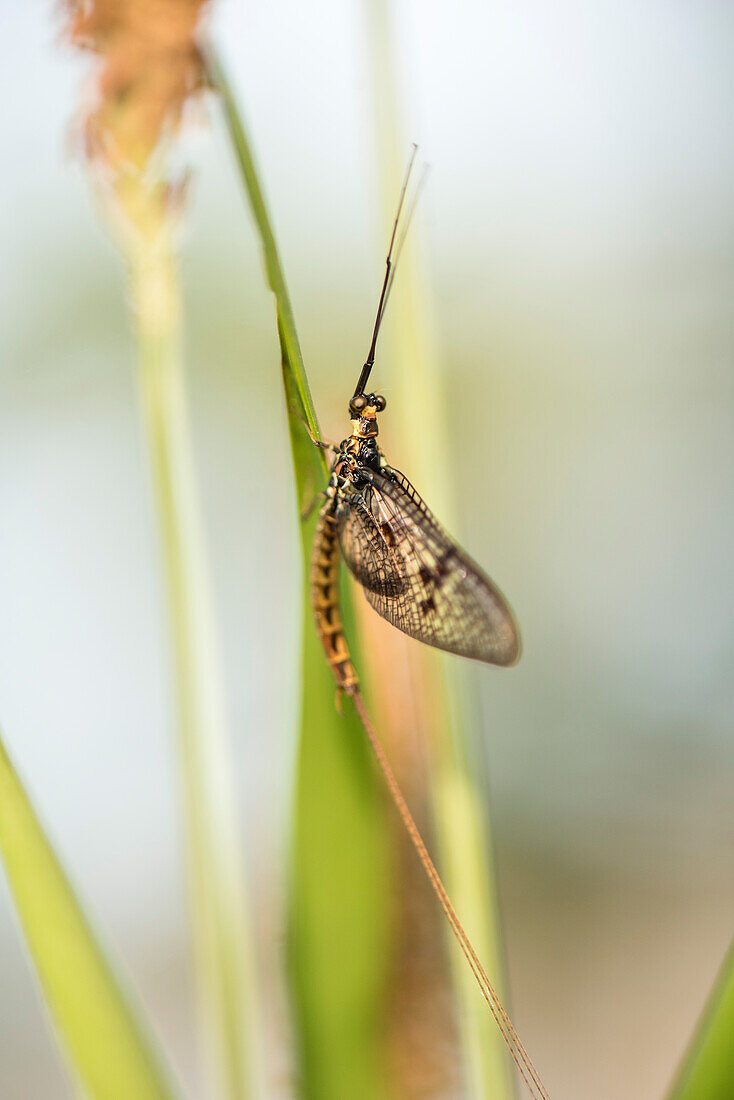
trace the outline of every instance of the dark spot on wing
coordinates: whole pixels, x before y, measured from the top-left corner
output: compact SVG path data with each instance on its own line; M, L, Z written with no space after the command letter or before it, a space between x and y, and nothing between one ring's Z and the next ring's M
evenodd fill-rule
M438 560L436 566L436 572L439 578L445 578L450 571L451 567L450 563L453 558L456 557L455 549L449 545Z
M395 535L390 524L386 522L381 522L380 529L383 537L387 545L392 548L396 545L396 540Z

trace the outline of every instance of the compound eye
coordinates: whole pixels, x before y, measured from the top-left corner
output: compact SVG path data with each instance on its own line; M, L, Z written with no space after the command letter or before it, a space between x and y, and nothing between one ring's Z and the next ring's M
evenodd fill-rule
M373 400L373 404L378 412L382 412L386 406L386 399L380 395L376 395Z
M352 398L349 405L350 412L358 416L363 411L367 404L367 399L363 393Z

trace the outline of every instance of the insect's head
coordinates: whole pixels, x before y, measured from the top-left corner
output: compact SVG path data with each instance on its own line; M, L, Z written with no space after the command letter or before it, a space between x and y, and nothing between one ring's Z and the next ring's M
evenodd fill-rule
M349 413L352 424L354 436L365 439L374 437L378 435L377 415L386 408L386 399L380 395L359 393L351 399L349 405Z

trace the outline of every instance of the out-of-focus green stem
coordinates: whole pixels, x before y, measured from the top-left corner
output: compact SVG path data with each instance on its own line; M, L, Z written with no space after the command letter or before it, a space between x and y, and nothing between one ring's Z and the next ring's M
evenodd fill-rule
M492 851L488 807L483 805L481 791L468 766L462 736L466 736L468 721L464 702L465 678L454 670L454 674L446 677L446 698L448 702L446 736L437 739L434 790L438 838L448 885L471 940L505 1007L509 1010L505 976L505 964ZM476 984L462 957L454 950L452 954L453 970L461 1004L464 1041L473 1093L477 1100L485 1097L510 1098L514 1093L514 1075L508 1050L484 1003L477 998Z
M734 944L726 956L709 999L675 1082L670 1091L668 1100L730 1100L734 1095Z
M424 712L429 718L429 735L433 746L432 793L438 845L445 881L456 909L494 985L507 1008L504 987L504 956L490 840L486 830L490 815L467 764L466 742L481 733L471 730L463 700L470 684L461 669L437 654L422 651L414 657L426 699ZM400 461L450 530L453 525L451 463L444 409L446 400L433 343L426 293L414 255L415 240L404 250L387 319L388 331L392 337L395 363L390 414L399 425L395 436L401 447ZM370 56L376 101L377 130L385 225L393 217L398 188L410 148L408 140L402 140L389 10L386 0L366 0L366 18L370 33ZM492 1017L454 940L449 948L461 1010L462 1030L472 1096L508 1100L514 1093L511 1059ZM415 223L410 233L418 235Z
M49 1012L76 1075L87 1096L99 1100L172 1100L174 1091L153 1047L96 939L0 740L0 847L12 895L29 950L38 975Z
M193 469L182 372L179 283L172 237L165 225L144 240L136 239L127 252L138 344L139 381L168 600L188 846L189 875L198 977L218 1094L225 1100L242 1100L259 1094L253 976L244 901L243 860L237 841L231 768L226 747L222 679Z

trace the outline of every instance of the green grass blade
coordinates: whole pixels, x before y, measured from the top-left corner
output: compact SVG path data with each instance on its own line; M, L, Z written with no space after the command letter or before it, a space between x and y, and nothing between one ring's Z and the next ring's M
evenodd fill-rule
M47 839L3 745L0 740L0 848L19 919L54 1025L70 1062L87 1095L97 1100L167 1100L175 1095L154 1048L115 977L95 937L58 860Z
M221 97L229 135L260 238L267 282L276 300L278 334L281 347L283 371L291 380L293 392L289 394L288 413L292 422L294 412L303 417L315 438L320 438L318 424L308 383L290 299L264 197L244 126L242 115L234 98L230 84L215 52L209 48L206 58L207 71L213 86ZM294 459L297 476L305 464L312 465L315 457L325 473L326 463L322 452L312 446L310 455L301 449Z
M167 590L183 781L189 881L198 980L212 1076L223 1099L240 1100L260 1094L260 1063L253 967L244 899L244 859L238 845L232 779L225 734L223 683L189 439L180 338L179 282L173 243L164 225L158 233L129 248L127 255L138 339L138 376Z
M307 600L304 613L300 744L297 761L290 899L291 910L289 948L292 995L300 1057L300 1095L317 1100L368 1100L389 1095L384 1069L381 1017L387 966L388 874L384 807L363 731L350 703L345 701L343 717L335 708L335 683L319 645ZM323 455L309 440L304 421L317 439L319 435L286 285L266 207L242 120L221 66L210 53L208 63L211 81L221 95L230 136L261 243L268 284L274 295L298 502L306 505L324 485L326 468ZM307 575L315 517L301 525L304 583ZM351 615L347 593L343 610L350 638Z
M730 1100L734 1095L734 943L725 958L713 989L676 1080L669 1094L669 1100Z
M308 605L304 611L309 617L304 635L301 737L297 766L290 896L290 932L289 955L293 998L301 1057L301 1096L318 1100L369 1100L390 1095L384 1063L384 998L389 954L387 852L384 814L386 807L376 787L373 763L351 703L346 701L344 718L335 713L333 677L314 638Z

